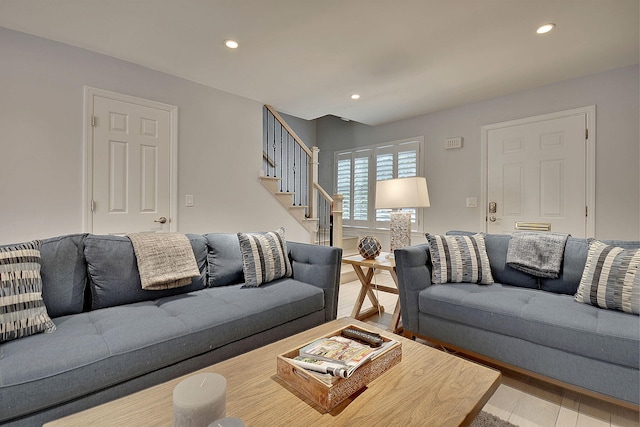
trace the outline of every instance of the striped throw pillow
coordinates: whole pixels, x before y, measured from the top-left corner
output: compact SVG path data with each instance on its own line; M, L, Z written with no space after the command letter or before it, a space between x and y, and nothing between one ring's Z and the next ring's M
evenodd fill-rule
M593 239L589 245L589 250L586 265L575 297L576 301L592 305L600 308L613 309L634 314L640 314L640 249L626 249L609 245Z
M451 282L460 283L467 283L490 284L494 283L486 250L484 237L481 233L470 236L463 235L447 236L426 234L430 249L432 264L432 283L439 284Z
M42 332L52 332L57 328L48 315L42 296L42 283L40 273L40 240L15 245L0 247L0 342L9 341Z
M274 232L258 233L238 233L238 237L243 260L243 271L245 279L245 285L249 287L256 287L282 277L291 277L292 273L292 268L288 257L288 253L284 233L284 228L280 228Z

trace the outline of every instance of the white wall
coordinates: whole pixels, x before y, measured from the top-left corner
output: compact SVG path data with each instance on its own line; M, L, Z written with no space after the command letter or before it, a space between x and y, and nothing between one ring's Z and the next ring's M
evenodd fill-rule
M83 89L86 85L179 106L178 227L179 232L230 232L272 229L284 225L288 240L308 241L309 235L268 192L258 181L262 158L262 105L253 101L109 57L0 27L0 244L83 231L82 215L83 175ZM194 194L195 207L184 207L185 194Z
M425 173L429 187L431 207L424 210L425 228L431 233L443 233L450 229L483 230L482 208L465 208L466 197L481 197L481 126L510 120L596 104L597 129L596 164L596 238L640 240L640 197L639 70L638 65L537 88L422 116L372 127L356 123L346 123L331 117L319 119L317 126L317 143L321 151L321 182L328 188L333 188L332 153L337 150L386 142L423 135L425 139ZM464 148L456 150L444 150L445 137L464 137ZM413 243L426 241L423 236L414 236Z

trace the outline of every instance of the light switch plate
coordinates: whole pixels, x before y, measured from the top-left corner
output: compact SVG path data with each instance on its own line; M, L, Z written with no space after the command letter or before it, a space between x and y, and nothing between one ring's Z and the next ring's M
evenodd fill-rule
M467 197L466 200L466 207L469 208L477 208L477 197Z
M194 205L194 199L193 195L189 194L187 194L186 197L185 205L188 207L193 207Z

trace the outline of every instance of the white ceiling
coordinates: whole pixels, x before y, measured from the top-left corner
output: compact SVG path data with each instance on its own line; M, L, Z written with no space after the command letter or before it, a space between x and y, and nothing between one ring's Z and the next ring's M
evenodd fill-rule
M274 106L280 111L309 120L329 114L373 125L418 115L584 75L635 64L639 62L639 0L56 0L0 0L0 26L28 33L109 55ZM535 28L549 21L558 25L554 31L544 36L535 35ZM223 39L238 39L241 48L232 51L223 46ZM359 93L362 99L351 101L351 93Z

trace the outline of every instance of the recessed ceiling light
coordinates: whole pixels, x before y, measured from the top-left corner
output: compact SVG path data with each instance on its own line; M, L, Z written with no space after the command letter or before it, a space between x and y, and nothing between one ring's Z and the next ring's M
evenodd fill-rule
M224 41L225 46L231 49L235 49L239 47L239 43L237 41L229 39L228 39Z
M555 24L553 23L549 23L539 27L536 31L537 34L545 34L549 32L555 28Z
M352 94L351 97L352 100L355 100L360 99L360 95L358 94Z

